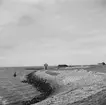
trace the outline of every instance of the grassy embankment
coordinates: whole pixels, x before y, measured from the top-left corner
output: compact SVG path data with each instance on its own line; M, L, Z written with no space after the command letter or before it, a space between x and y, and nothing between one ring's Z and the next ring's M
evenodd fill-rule
M53 81L38 77L33 71L32 73L31 73L26 76L27 80L26 82L31 85L35 87L40 93L41 91L41 94L37 96L36 96L32 99L27 101L23 101L23 105L29 105L34 104L43 100L52 95L58 87L58 85L57 84L53 85Z

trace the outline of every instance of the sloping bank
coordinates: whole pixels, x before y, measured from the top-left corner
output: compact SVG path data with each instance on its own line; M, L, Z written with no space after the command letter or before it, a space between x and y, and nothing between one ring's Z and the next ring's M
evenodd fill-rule
M51 73L46 71L41 72L39 71L36 73L30 73L27 77L27 79L28 83L32 85L37 88L37 90L41 92L41 95L37 96L31 100L26 102L24 105L29 105L33 104L38 105L106 105L106 74L97 74L90 72L88 72L84 70L80 70L80 71L75 70L73 71L58 71L59 74L57 76L53 76L53 71L51 77L49 74L51 74ZM59 92L55 92L58 90L59 91L60 91L61 86L65 86L65 90L60 92ZM55 93L57 94L53 95Z
M48 98L40 102L35 104L36 105L106 105L106 73L105 75L103 74L99 74L91 72L83 71L73 71L71 72L70 72L70 75L68 71L66 76L63 76L65 81L66 82L64 82L66 86L69 85L69 90L67 90L58 94L56 94L56 95L52 97L48 97ZM74 77L71 74L72 74L74 73L75 74L85 74L79 79L75 78L73 81L73 78L76 76L74 75ZM73 85L73 90L72 88ZM68 76L69 74L69 78Z
M23 105L29 105L37 103L49 97L54 94L57 89L58 91L59 85L58 84L51 80L46 79L42 78L35 74L37 73L33 72L29 74L26 76L27 83L34 86L37 90L38 91L41 93L40 95L36 96L32 99L31 100L23 101Z

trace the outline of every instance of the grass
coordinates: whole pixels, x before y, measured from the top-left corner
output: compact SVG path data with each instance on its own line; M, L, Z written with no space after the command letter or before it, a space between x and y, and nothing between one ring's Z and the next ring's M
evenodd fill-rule
M44 72L46 73L53 76L57 76L59 73L52 71L48 71Z
M27 74L27 79L28 83L33 85L33 86L37 88L37 90L41 92L42 93L48 94L47 95L52 93L55 89L55 87L51 86L52 85L48 82L50 81L39 77L36 75L32 73L31 72L28 76Z
M24 101L23 104L25 105L29 104L28 105L32 104L37 103L45 99L53 94L57 88L57 86L55 85L51 85L51 82L53 82L46 79L38 77L35 73L31 73L26 76L27 80L27 82L35 87L36 87L37 90L41 92L41 94L37 96L36 95L33 99L26 101Z

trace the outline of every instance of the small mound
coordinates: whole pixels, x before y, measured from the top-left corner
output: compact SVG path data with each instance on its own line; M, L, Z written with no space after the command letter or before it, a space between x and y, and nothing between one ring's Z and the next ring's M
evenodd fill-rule
M45 73L49 74L50 75L55 76L59 75L59 73L51 71L46 71Z

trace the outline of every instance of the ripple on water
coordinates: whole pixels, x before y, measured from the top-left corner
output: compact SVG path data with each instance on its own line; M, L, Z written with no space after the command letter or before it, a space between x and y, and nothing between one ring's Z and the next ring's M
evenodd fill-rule
M41 93L37 91L36 88L28 84L20 82L16 80L12 79L13 80L5 79L1 78L0 81L0 96L1 94L0 99L0 105L23 105L22 102L25 101L26 101L35 97L35 96L40 94Z

